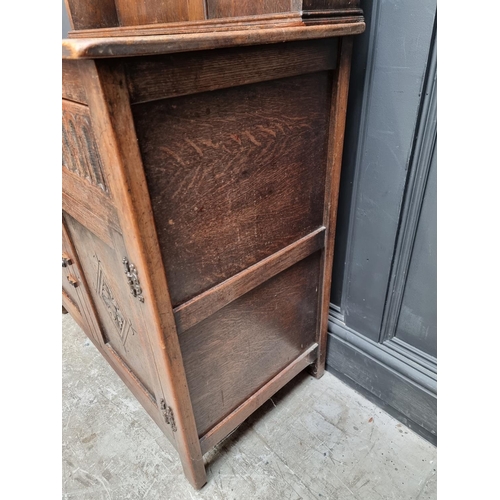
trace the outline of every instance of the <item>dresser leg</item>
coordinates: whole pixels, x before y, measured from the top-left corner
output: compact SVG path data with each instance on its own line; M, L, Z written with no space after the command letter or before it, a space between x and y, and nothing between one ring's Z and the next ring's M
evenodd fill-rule
M203 457L200 452L199 457L190 457L186 454L179 452L185 476L193 487L198 490L202 488L206 484L207 480L206 472Z
M68 314L68 311L66 310L64 306L62 306L62 314L65 315L63 314Z
M319 359L317 359L313 364L309 366L307 370L310 374L311 375L318 379L322 377L324 375L325 369L324 364L320 364Z

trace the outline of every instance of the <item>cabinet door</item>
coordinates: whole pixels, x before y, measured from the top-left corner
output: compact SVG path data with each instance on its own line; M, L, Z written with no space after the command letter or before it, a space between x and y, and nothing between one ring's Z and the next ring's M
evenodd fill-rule
M138 304L141 300L139 285L132 287L133 278L127 277L125 260L126 256L122 235L118 232L110 228L111 246L66 213L66 219L71 238L75 245L85 278L88 285L89 293L97 314L100 327L101 344L106 348L107 353L120 361L154 400L156 381L152 366L149 346L143 334L144 330L138 311ZM133 269L133 263L128 263L129 269ZM136 296L131 294L133 289Z

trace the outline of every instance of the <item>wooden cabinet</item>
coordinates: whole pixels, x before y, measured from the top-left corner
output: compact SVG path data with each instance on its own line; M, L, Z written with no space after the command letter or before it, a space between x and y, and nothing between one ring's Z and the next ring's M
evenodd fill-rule
M324 372L327 319L336 212L353 35L364 31L363 15L354 1L186 2L135 2L128 0L81 2L68 0L68 9L75 29L63 45L63 303L178 450L187 477L198 489L207 481L202 456L293 377L309 365L319 378Z

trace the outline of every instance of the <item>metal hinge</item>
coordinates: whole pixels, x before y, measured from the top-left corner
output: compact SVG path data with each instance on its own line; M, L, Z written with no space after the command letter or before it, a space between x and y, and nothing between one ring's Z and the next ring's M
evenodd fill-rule
M127 278L130 289L132 295L137 298L142 302L144 302L144 298L142 295L142 291L138 277L138 272L134 264L130 263L126 257L124 257L122 262L123 262L125 270L125 274Z
M171 407L167 406L165 399L161 399L160 404L160 409L161 407L163 417L166 423L171 426L173 433L177 430L174 417L173 411Z

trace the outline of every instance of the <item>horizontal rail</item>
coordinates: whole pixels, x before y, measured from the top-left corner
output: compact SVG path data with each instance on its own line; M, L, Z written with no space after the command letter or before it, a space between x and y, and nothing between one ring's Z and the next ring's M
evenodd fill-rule
M77 39L65 39L62 43L62 57L66 59L89 59L142 56L210 49L235 46L241 46L310 39L324 38L359 34L365 32L365 21L355 21L345 23L292 27L229 31L170 35L114 37Z
M310 255L324 247L325 227L321 227L279 251L206 291L174 309L174 314L178 333L185 331L261 284Z

